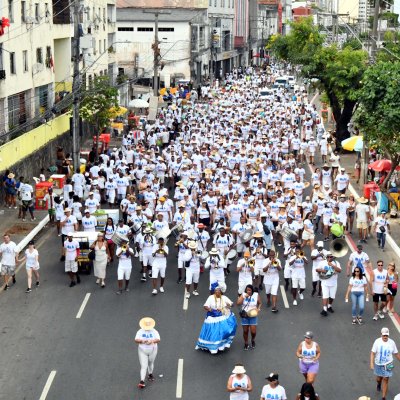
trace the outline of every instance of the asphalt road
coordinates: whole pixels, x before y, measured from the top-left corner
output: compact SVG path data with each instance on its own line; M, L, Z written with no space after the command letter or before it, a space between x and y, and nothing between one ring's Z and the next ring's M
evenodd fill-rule
M326 318L320 315L321 299L311 297L311 273L307 273L307 288L304 299L294 308L288 293L289 309L285 308L280 294L277 315L264 306L259 319L257 346L253 351L243 351L242 331L240 325L231 350L215 355L193 349L204 318L203 304L207 297L209 277L207 273L202 274L199 288L200 296L190 298L187 311L183 310L184 286L177 284L176 259L173 253L169 256L165 294L151 295L151 282L141 283L138 263L135 258L130 292L116 297L116 264L108 269L105 290L98 287L93 276L82 276L82 284L70 289L63 265L58 261L60 253L60 239L48 227L37 241L41 258L41 287L25 295L26 281L24 267L17 273L17 284L8 291L0 293L2 360L0 367L0 399L44 399L41 395L51 372L57 371L45 398L51 400L133 399L153 400L158 398L169 400L176 398L178 360L183 359L182 398L196 400L230 398L225 388L227 379L235 363L243 362L254 385L254 390L249 399L259 399L265 376L273 371L280 373L280 382L286 389L289 399L294 399L304 380L298 369L295 351L305 331L312 330L321 348L320 372L315 384L322 400L353 400L364 394L378 400L373 374L369 369L369 354L374 339L379 336L381 327L388 326L391 330L391 336L400 347L399 333L388 317L384 320L372 321L372 303L367 303L364 326L351 325L351 304L343 302L348 280L344 272L340 275L337 299L334 304L335 313ZM141 391L136 388L139 378L137 347L133 340L138 327L138 320L145 315L155 317L161 337L155 371L156 381ZM379 251L374 240L369 240L367 250L374 264L381 256L386 262L393 259L393 253ZM400 391L398 365L391 380L388 400ZM237 273L231 273L227 280L229 298L236 299ZM80 319L76 316L87 293L90 297ZM344 269L347 258L339 260Z

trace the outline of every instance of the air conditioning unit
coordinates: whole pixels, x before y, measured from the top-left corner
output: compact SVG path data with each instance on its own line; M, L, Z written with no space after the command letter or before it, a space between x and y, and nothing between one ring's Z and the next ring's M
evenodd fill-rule
M2 80L6 79L6 71L4 70L0 70L0 80Z

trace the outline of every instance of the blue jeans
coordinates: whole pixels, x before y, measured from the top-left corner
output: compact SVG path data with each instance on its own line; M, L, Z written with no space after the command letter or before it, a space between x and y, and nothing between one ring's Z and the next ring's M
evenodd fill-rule
M362 317L364 310L364 291L360 292L351 292L352 310L352 317L354 318L358 315ZM357 315L357 312L357 306L359 311Z
M377 236L378 246L383 249L385 247L386 237L386 232L377 232Z

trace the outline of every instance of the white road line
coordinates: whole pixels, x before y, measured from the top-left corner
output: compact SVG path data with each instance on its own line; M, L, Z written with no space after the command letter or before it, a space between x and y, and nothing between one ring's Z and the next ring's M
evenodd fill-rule
M54 369L50 374L47 380L43 390L39 399L40 400L44 400L46 399L51 386L56 374L56 372Z
M285 308L289 308L289 305L285 290L284 286L282 285L280 285L280 287L281 293Z
M186 289L186 287L184 293L183 309L183 310L187 311L185 310L188 310L189 301L188 300L186 297L187 292Z
M176 397L177 398L179 399L182 398L183 382L183 364L184 360L183 359L179 359L178 361L177 378Z
M91 295L91 293L87 293L85 296L85 297L78 312L76 316L76 319L80 319L82 315L86 305Z

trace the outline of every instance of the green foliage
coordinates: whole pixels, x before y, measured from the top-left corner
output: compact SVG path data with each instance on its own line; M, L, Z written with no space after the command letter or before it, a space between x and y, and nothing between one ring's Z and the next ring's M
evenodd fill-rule
M361 44L357 39L353 38L349 38L344 44L343 47L349 47L355 50L360 50L362 49L362 45Z
M400 57L400 33L392 31L386 31L384 35L383 48L378 49L377 56L377 62L399 61Z
M107 126L115 111L109 111L113 107L118 110L118 90L110 85L108 76L101 76L99 77L95 77L92 88L89 89L82 92L80 100L80 117L96 127L98 130Z
M379 62L367 70L363 79L363 86L359 93L359 101L360 105L356 113L355 118L356 122L369 142L377 145L378 148L382 149L391 160L398 165L399 161L400 147L400 86L398 82L400 75L400 62Z

